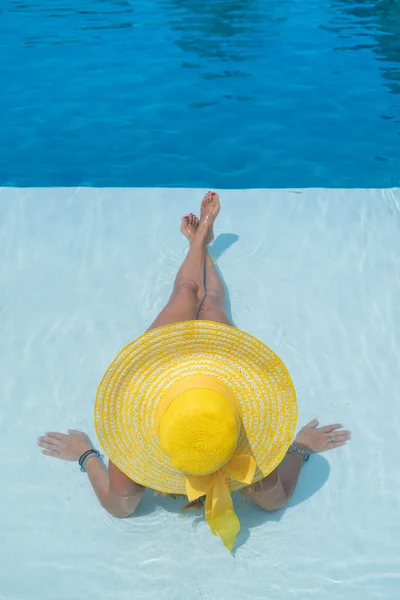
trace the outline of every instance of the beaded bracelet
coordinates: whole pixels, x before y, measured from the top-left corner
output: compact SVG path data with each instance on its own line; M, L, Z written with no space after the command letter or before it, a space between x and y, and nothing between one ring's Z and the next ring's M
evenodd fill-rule
M300 448L294 443L292 444L291 444L287 452L287 454L295 452L301 455L303 459L303 463L308 461L310 456L310 452L304 449Z
M82 463L85 457L91 453L94 449L89 449L81 455L78 462L80 467L82 466Z
M86 472L85 466L87 461L90 457L95 456L101 459L103 458L103 456L98 450L92 449L88 451L87 451L80 457L79 461L80 469L82 472Z

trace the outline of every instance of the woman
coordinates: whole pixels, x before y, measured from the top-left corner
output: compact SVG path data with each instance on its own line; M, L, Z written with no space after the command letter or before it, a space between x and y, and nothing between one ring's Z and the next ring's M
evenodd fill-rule
M157 424L158 445L163 452L163 458L168 455L173 466L191 474L186 476L186 488L191 504L202 504L207 493L211 499L206 514L214 534L218 532L227 547L232 548L238 528L228 492L228 480L230 490L247 487L248 494L258 506L267 511L273 512L283 507L293 494L303 462L308 459L309 453L324 451L342 446L350 439L351 435L340 423L318 428L318 420L314 419L301 429L294 441L291 437L297 414L294 404L294 390L284 366L272 352L266 349L270 353L265 360L272 360L264 374L267 378L277 364L279 375L272 382L281 390L289 390L284 399L282 393L278 412L284 409L288 415L286 428L281 442L276 438L269 450L276 458L279 454L279 464L273 468L276 462L263 463L257 473L258 464L263 462L253 433L250 433L250 418L246 418L244 405L235 406L231 423L236 423L235 418L244 419L236 433L232 435L232 430L236 425L227 425L228 436L235 435L233 443L237 445L241 430L254 437L242 443L245 449L235 453L247 461L235 470L223 469L229 463L228 459L234 454L232 450L217 465L215 472L221 474L221 486L217 489L215 474L212 469L204 470L202 464L197 468L183 468L176 457L171 455L171 445L167 438L172 428L164 415L171 417L170 403L175 401L170 399L162 414L154 417ZM207 322L207 327L216 328L215 346L222 335L232 336L235 331L226 311L226 302L223 284L206 247L214 240L213 225L220 209L218 194L209 192L202 201L200 219L192 214L182 217L181 230L190 242L190 249L177 275L171 298L147 332L156 331L149 348L153 348L159 332L165 331L165 326L171 326L170 336L175 332L175 325L184 323L198 331L202 325L198 321ZM104 417L104 401L100 399L101 408L96 424L99 436L105 449L109 445L108 456L113 459L109 461L108 468L103 464L99 452L95 451L89 437L82 432L71 430L66 434L50 432L38 439L38 445L43 448L43 454L65 460L79 461L86 472L98 498L104 508L115 517L127 517L133 513L144 495L147 475L140 475L141 481L134 481L127 473L136 473L135 467L131 470L130 464L120 457L121 439L108 444L112 428L105 432L102 428L103 419L114 419L113 415ZM207 389L213 399L212 408L221 401L224 423L218 426L216 438L221 438L220 434L229 418L220 386L208 383L200 386ZM230 515L223 523L222 512L211 515L213 503L223 497L224 515ZM200 440L196 445L202 448L201 459L209 452L209 444ZM178 492L182 490L181 486L170 487L160 484L157 489ZM231 353L240 351L241 344L230 343ZM210 491L210 470L212 474L214 489ZM212 439L212 422L206 440ZM279 376L285 379L286 389L279 382ZM265 415L270 415L273 407L268 405ZM120 435L128 437L123 424ZM254 415L257 407L252 406L249 415ZM255 448L257 466L251 454ZM136 462L132 451L128 461ZM241 339L247 340L251 337L243 333ZM275 429L269 433L269 438L273 438ZM273 387L271 397L277 397ZM196 430L195 435L197 441L200 433ZM213 344L205 346L208 352ZM221 363L225 365L227 361L225 356ZM226 396L231 393L225 386ZM212 381L206 374L205 381ZM228 535L225 528L232 529ZM120 377L126 377L125 370ZM190 338L189 345L195 342ZM173 398L180 394L179 389ZM191 383L189 392L193 391ZM238 485L232 484L235 479ZM136 438L133 443L138 443Z

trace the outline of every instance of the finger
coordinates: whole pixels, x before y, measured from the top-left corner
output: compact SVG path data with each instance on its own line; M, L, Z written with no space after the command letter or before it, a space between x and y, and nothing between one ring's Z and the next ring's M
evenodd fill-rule
M325 447L328 449L336 446L334 445L339 443L341 443L339 444L346 443L350 440L346 439L342 439L344 438L336 439L336 437L334 442L332 442L330 441L325 444Z
M58 451L58 449L56 445L50 444L43 440L39 440L37 443L37 445L43 448L50 450Z
M347 442L345 441L341 441L339 442L335 442L334 444L330 444L330 448L336 448L346 445Z
M62 440L65 436L66 438L65 434L60 433L56 432L46 432L46 436L47 436L60 440Z
M38 441L45 442L50 445L53 446L57 447L60 446L61 442L62 441L57 438L56 438L49 436L41 436L37 439L40 440Z
M42 454L49 456L57 457L58 453L57 451L47 450L42 450Z
M313 420L308 423L305 427L310 427L314 428L317 427L319 422L317 418L314 418Z
M333 424L335 425L331 425L325 426L320 428L320 431L324 433L329 433L335 431L335 430L343 428L343 425L341 424Z
M335 432L334 436L332 436L329 433L325 435L327 435L331 438L332 437L336 441L340 441L347 440L351 438L351 432L346 430L342 430L342 431Z

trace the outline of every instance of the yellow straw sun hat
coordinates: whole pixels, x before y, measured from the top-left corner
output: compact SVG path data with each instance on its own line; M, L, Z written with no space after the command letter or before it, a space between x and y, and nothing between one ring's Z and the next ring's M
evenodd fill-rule
M254 337L233 327L202 320L177 323L149 331L124 348L111 364L99 385L95 407L95 424L98 437L109 459L122 471L137 483L165 493L186 494L191 501L206 495L205 515L213 533L219 535L228 549L232 549L240 524L234 512L230 492L247 486L270 474L281 462L293 438L297 420L297 409L295 391L287 369L275 353Z

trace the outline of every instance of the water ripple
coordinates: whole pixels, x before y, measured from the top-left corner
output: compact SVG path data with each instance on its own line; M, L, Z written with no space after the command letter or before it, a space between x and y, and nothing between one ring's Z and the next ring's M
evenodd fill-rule
M172 1L133 2L129 0L72 0L66 8L61 1L30 3L10 0L5 11L1 42L5 57L0 66L2 89L1 107L5 125L0 132L0 144L9 150L0 157L0 182L9 185L175 186L180 187L209 186L225 188L282 187L392 187L399 184L399 163L400 107L399 103L400 21L394 2L369 3L344 0L314 2L311 13L307 3L303 3L269 2Z

